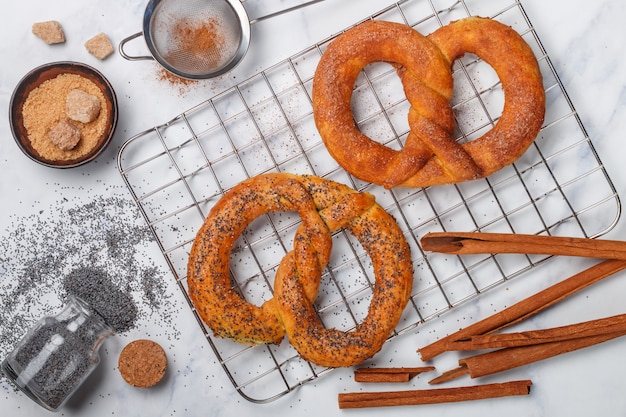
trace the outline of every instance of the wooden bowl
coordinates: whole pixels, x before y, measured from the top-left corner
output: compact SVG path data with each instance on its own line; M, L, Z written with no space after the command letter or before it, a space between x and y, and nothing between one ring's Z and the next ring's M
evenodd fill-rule
M69 168L78 166L93 160L100 155L112 139L117 124L118 110L116 95L110 83L99 71L85 64L74 62L53 62L38 67L30 71L20 80L11 97L9 111L9 120L12 132L16 142L19 147L27 157L45 166L56 168ZM24 126L22 111L23 105L32 91L44 82L52 79L62 74L74 74L82 76L94 83L104 95L108 116L105 129L95 146L86 154L78 158L65 160L49 160L34 149L28 136L28 132Z

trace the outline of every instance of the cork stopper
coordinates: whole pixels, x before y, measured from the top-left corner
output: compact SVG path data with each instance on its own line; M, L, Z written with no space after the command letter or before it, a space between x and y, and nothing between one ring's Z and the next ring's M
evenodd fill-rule
M124 380L130 385L141 388L147 388L155 385L163 378L167 365L167 360L165 352L159 344L150 340L141 339L132 342L125 346L120 354L118 365L119 370Z

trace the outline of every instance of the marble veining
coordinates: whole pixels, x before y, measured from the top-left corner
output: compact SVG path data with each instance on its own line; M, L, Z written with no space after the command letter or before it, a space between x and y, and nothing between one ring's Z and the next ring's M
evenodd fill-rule
M144 0L94 1L87 6L79 0L60 2L34 0L7 3L4 8L6 19L0 30L0 112L3 122L0 126L0 235L4 240L23 219L53 217L52 209L62 200L78 205L100 196L129 197L115 165L115 156L124 139L167 120L194 105L393 3L388 0L332 0L253 25L251 46L244 60L234 71L217 79L186 86L171 85L161 80L158 66L153 62L127 62L117 53L101 62L87 54L82 43L99 32L106 32L115 44L140 29L145 5ZM250 403L237 394L202 335L178 289L172 284L166 306L128 334L115 336L102 347L102 364L59 414L69 416L221 416L294 414L303 416L378 415L381 411L391 416L413 415L466 416L620 416L626 414L625 379L626 363L623 359L626 339L620 339L488 378L484 382L531 378L534 384L530 396L444 405L349 411L337 409L337 392L428 387L426 375L405 386L376 386L372 388L353 382L350 369L337 370L269 404ZM626 166L623 161L623 133L626 129L626 59L621 45L626 36L626 4L620 0L570 1L522 0L523 4L620 196L626 185ZM8 124L8 105L13 88L26 72L42 63L73 59L99 68L114 85L120 105L120 123L110 149L93 163L71 170L51 170L28 161L15 145ZM437 337L438 326L459 327L514 302L520 295L559 279L564 272L547 266L531 284L515 280L387 344L376 360L382 366L420 366L415 350L424 341ZM623 313L623 295L626 289L623 272L583 292L530 322L533 327L553 326ZM116 359L126 342L142 337L152 338L162 344L168 354L169 368L163 382L153 389L143 390L126 386L116 370ZM24 396L15 392L5 379L0 379L0 407L7 416L41 416L49 414ZM65 28L67 43L48 47L30 33L32 22L58 19ZM275 0L263 3L247 0L244 4L254 17L298 3L294 0ZM155 245L147 245L144 253L160 268L167 269ZM455 366L456 356L446 354L435 363L442 370ZM623 218L606 238L619 239L626 235ZM164 329L155 324L161 314L168 314L172 329ZM590 264L589 260L572 260L571 270ZM0 280L14 280L0 262ZM133 47L141 52L143 46L140 40ZM579 153L581 160L589 155Z

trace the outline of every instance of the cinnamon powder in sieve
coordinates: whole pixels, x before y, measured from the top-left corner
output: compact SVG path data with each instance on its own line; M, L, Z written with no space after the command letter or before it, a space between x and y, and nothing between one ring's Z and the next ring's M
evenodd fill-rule
M48 160L60 161L77 159L90 153L98 143L106 128L108 115L104 94L96 84L86 78L76 74L65 73L44 82L30 92L22 107L23 123L31 143L36 152ZM80 130L81 138L77 145L70 150L62 150L52 142L48 135L49 130L61 120L66 119L66 97L68 93L75 89L81 90L100 99L101 103L101 110L97 118L89 123L83 123L72 121L72 124Z
M165 58L172 66L186 68L189 64L188 60L213 63L217 66L221 60L225 39L221 29L220 22L213 18L208 19L199 24L197 20L187 19L180 20L172 29L172 35L174 46L171 53Z

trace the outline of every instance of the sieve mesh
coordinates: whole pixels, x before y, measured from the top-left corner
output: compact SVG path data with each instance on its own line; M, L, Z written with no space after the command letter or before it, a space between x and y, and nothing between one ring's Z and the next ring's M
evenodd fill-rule
M158 3L153 11L149 25L149 35L156 53L155 57L168 69L180 76L203 76L216 73L227 67L236 56L242 40L242 26L238 14L227 1L188 0L184 1L170 0L163 0Z

